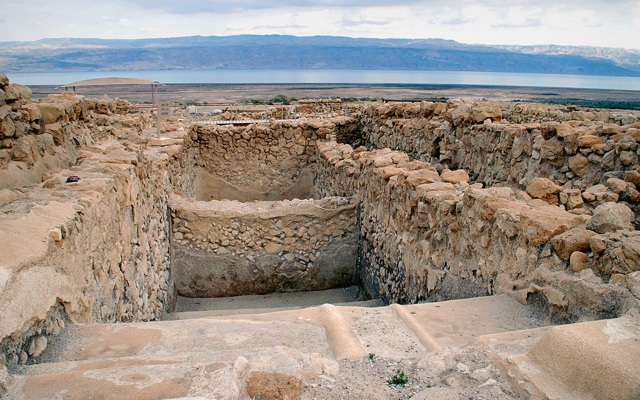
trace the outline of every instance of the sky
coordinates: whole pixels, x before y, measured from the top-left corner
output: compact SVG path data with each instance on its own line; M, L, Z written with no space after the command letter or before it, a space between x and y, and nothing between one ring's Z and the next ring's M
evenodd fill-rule
M140 0L0 0L0 41L26 41L60 37L122 39L170 37L199 35L206 36L220 36L244 34L281 34L301 36L325 35L376 38L406 38L413 39L442 38L472 44L534 45L538 44L583 45L640 49L640 0L569 0L495 0L483 1L461 0L312 0L308 1L298 0Z

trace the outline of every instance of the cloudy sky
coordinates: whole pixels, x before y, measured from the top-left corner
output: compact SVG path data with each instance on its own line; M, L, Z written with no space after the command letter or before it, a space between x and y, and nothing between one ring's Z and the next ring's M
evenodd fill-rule
M383 38L444 38L466 43L502 44L540 44L585 45L640 49L640 0L568 0L493 0L485 1L463 0L307 0L125 0L1 0L0 5L0 41L18 41L57 37L110 38L141 38L204 35L271 34L287 34L300 36L325 35Z

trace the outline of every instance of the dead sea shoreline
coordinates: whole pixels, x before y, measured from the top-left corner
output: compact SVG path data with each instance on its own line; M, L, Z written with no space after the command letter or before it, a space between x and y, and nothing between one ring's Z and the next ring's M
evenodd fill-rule
M584 89L544 87L461 85L405 84L168 84L158 87L159 99L175 102L203 104L245 102L252 100L268 100L279 94L292 98L361 98L392 100L413 100L445 98L450 99L502 101L508 102L519 101L546 102L565 104L590 105L589 102L597 102L591 106L607 107L619 105L623 108L640 107L640 91L626 90ZM105 94L112 98L119 98L138 103L151 103L151 89L146 85L123 85L121 86L107 86L77 87L77 93L89 98L101 97ZM49 85L32 85L33 97L45 97L49 94L64 91L64 89ZM601 102L607 105L597 105Z

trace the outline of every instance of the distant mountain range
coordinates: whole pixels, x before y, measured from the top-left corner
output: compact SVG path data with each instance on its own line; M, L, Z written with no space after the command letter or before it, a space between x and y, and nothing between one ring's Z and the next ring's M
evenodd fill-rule
M277 35L239 35L222 37L210 36L123 40L66 38L62 39L45 39L28 42L0 42L0 72L51 72L84 71L249 69L313 69L384 70L475 71L622 76L640 76L640 50L575 46L496 46L463 44L455 41L438 39L411 40L407 39L369 39L327 36L301 37Z

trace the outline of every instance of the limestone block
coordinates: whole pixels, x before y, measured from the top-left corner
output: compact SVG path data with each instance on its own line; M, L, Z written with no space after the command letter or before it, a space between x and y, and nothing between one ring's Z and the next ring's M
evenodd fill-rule
M625 171L625 176L624 180L632 183L639 187L640 184L640 172L639 172L635 170Z
M453 190L454 188L453 184L446 182L434 182L436 183L421 184L416 187L416 192L419 197L423 197L427 192L444 191Z
M620 160L623 165L627 166L635 164L637 161L637 157L635 153L631 151L622 151L620 154Z
M562 191L562 187L561 187L548 179L544 178L534 178L529 184L526 189L526 192L534 198L541 199L548 203L553 205L558 203L558 198L557 194Z
M496 121L502 119L502 112L501 108L497 105L493 103L487 102L475 102L472 106L470 117L472 121L477 123L481 123L487 119L490 119Z
M42 120L46 124L54 123L60 120L64 116L65 112L64 106L60 104L56 103L37 103L33 105L40 110Z
M406 183L414 187L418 186L422 184L432 183L440 181L440 176L436 170L432 169L417 169L419 170L405 171L401 175L406 177Z
M606 182L606 186L609 188L614 192L619 194L625 192L627 189L628 184L624 180L616 178L609 178Z
M469 174L464 170L461 169L453 171L444 171L441 175L442 181L452 183L454 184L462 182L467 182L469 179Z
M569 158L569 166L572 171L577 175L581 177L586 175L588 171L589 165L589 159L581 154L578 154Z
M574 215L554 206L547 205L547 206L532 208L522 208L514 212L516 217L520 220L520 230L524 238L531 244L535 246L539 246L551 238L567 230L584 225L584 221L580 216Z
M596 195L601 194L603 194L607 192L607 187L604 185L600 184L589 187L585 191L585 193L588 193Z
M450 113L451 119L454 125L459 125L465 122L470 120L472 110L468 105L464 105L454 108Z
M9 117L3 119L0 123L0 138L9 138L14 136L16 132L16 128L14 123Z
M589 239L597 233L589 230L588 230L583 227L578 227L564 232L552 238L551 242L558 254L565 260L569 260L571 254L577 251L585 251L589 249L590 244Z
M640 271L636 271L638 272L633 272L627 275L626 278L626 283L627 287L632 294L638 299L640 299Z
M30 99L32 94L32 90L27 87L19 84L12 83L14 84L10 84L4 89L7 102L12 101L23 99Z
M603 274L608 275L616 273L627 274L634 271L640 271L640 231L618 231L620 232L593 236L590 241L591 248L593 249L596 256L595 265Z
M566 190L567 197L568 196L566 204L566 209L569 210L573 210L580 207L584 204L584 199L583 201L582 193L577 189Z
M579 251L576 251L571 254L569 262L570 268L575 272L579 272L587 268L588 268L589 259L587 254Z
M618 230L630 230L634 229L632 222L635 218L635 214L630 208L623 204L617 203L604 203L597 207L593 212L593 216L590 224L590 228L599 233L614 232Z
M578 137L578 145L581 147L590 147L601 144L603 143L601 138L595 135L582 135Z
M373 172L378 176L382 178L383 179L388 180L393 176L400 174L403 170L399 168L391 166L386 166L388 167L379 168L375 168Z
M12 110L11 106L5 104L1 106L0 107L0 120L4 119L6 117L10 114Z
M541 145L540 151L540 155L542 159L547 160L552 164L556 166L560 166L564 165L565 158L564 153L564 147L562 142L555 137L548 140L544 140Z
M380 156L375 156L372 160L372 164L376 167L380 168L381 167L385 167L394 164L392 157L389 155L378 155Z

